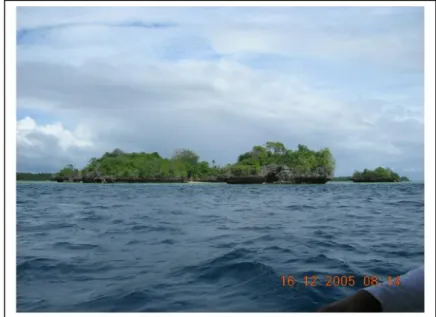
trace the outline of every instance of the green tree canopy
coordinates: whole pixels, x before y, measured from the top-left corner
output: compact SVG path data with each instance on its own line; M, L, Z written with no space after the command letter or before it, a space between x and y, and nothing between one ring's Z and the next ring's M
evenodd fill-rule
M332 154L327 147L317 151L312 150L300 143L295 151L286 148L282 142L266 142L266 144L253 146L250 151L239 155L236 162L222 167L217 166L213 160L211 164L205 161L201 161L199 155L190 149L180 149L175 151L171 158L164 158L156 152L150 153L141 152L127 153L119 149L104 153L101 158L91 158L88 163L80 172L85 176L104 176L140 178L167 177L197 178L206 177L259 175L266 166L280 166L287 167L302 175L314 174L332 177L336 164ZM75 175L79 172L72 165L68 165L58 173L58 176L67 177L71 175Z
M354 172L352 178L355 179L367 180L382 181L400 181L400 176L389 168L377 167L376 169L372 170L366 169L366 168L362 171L364 172L356 171Z
M58 174L58 176L62 177L66 177L67 178L79 176L79 170L75 168L72 164L68 164L63 169L62 168Z

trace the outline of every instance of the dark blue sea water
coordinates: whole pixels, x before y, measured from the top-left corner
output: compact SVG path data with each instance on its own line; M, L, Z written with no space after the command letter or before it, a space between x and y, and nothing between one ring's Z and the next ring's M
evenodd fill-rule
M306 312L315 311L324 304L337 300L361 287L364 275L377 275L380 280L403 273L422 263L424 256L424 184L372 184L332 183L324 185L255 185L197 184L154 185L144 184L89 184L17 183L17 311L99 312L167 311L248 312L257 311ZM305 286L304 275L318 275L317 283L323 283L325 275L356 276L356 287ZM293 287L282 286L281 275L294 277L296 282Z

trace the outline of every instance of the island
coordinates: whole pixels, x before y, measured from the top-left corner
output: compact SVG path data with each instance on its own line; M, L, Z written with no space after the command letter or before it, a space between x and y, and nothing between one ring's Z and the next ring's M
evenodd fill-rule
M324 184L328 182L350 182L359 183L382 182L409 182L408 177L400 176L389 168L378 167L374 170L365 169L361 172L356 170L352 176L333 177L336 163L331 152L327 147L317 151L309 149L307 146L299 144L296 150L287 149L281 142L267 142L263 145L253 146L251 150L239 155L235 163L219 167L213 159L211 163L202 160L193 150L184 149L176 150L171 158L165 158L156 152L149 153L139 152L127 153L119 149L104 153L100 158L91 158L86 166L80 170L71 164L67 165L57 173L30 173L16 172L16 181L48 181L94 183L194 183L201 182L237 184Z
M187 149L176 150L172 157L166 158L155 152L150 153L140 152L127 153L119 149L104 153L100 158L91 158L86 166L80 170L70 164L66 166L54 176L54 180L61 182L106 183L120 182L125 183L175 183L198 182L225 182L229 184L325 184L332 178L336 165L335 161L331 152L327 147L317 151L309 149L306 145L299 144L296 150L287 149L281 142L266 142L266 144L254 146L250 151L240 154L235 163L217 167L214 160L210 163L206 161L201 161L199 156L194 151Z
M401 177L395 172L388 168L378 167L373 170L365 169L361 172L356 170L351 178L352 182L361 183L387 182L391 182L410 181L406 176Z

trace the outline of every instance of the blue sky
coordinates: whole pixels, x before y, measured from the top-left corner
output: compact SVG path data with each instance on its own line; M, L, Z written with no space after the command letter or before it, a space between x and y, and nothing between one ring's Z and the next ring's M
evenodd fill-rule
M157 151L168 157L177 148L186 147L195 150L203 159L224 164L235 161L237 155L269 140L281 141L289 148L295 148L300 142L316 149L329 146L337 161L336 175L349 175L356 169L388 166L416 180L423 180L424 150L424 9L417 7L230 8L150 8L22 7L17 10L17 143L18 171L55 171L70 162L81 167L91 158L118 147L127 151Z

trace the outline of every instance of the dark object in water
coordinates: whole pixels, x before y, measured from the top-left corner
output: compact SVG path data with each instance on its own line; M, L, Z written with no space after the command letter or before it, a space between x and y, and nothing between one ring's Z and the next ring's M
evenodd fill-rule
M261 184L265 183L266 179L265 177L261 176L244 176L240 177L231 177L227 178L226 183L229 184Z
M391 178L352 178L351 180L356 183L379 183L394 182L398 182L398 180Z
M330 179L326 177L299 177L295 178L295 184L326 184Z
M271 177L271 176L262 177L264 176L244 176L240 177L229 177L226 182L229 184L261 184L265 183L272 184L325 184L331 179L328 177L297 177L289 181L277 181L275 176Z

